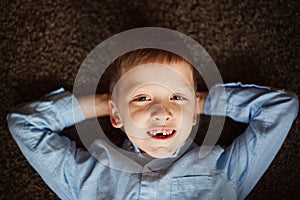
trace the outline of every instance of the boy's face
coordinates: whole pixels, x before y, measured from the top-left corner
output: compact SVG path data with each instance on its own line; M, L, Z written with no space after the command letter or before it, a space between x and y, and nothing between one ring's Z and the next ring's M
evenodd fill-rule
M179 146L183 144L190 134L192 127L196 122L196 105L197 103L194 88L192 69L189 64L183 62L179 63L174 63L164 64L154 63L142 65L134 68L125 73L117 83L114 89L110 103L110 114L112 125L117 128L124 126L125 131L129 139L133 143L140 149L152 157L161 158L169 157L173 155Z

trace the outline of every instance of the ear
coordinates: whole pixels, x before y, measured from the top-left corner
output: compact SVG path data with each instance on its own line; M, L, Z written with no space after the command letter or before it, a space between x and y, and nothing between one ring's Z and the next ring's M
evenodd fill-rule
M197 119L197 115L199 112L199 105L200 97L197 95L196 97L195 106L193 118L193 125L192 123L193 126L196 125Z
M121 128L123 125L123 123L120 116L117 108L113 101L110 98L109 103L110 120L112 125L112 126L116 128Z

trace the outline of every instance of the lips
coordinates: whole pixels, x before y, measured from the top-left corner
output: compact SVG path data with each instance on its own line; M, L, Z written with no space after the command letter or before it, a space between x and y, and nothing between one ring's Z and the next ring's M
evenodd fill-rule
M163 128L154 128L147 131L147 134L151 136L152 138L159 139L168 139L175 135L176 131L175 129L171 128L161 127Z

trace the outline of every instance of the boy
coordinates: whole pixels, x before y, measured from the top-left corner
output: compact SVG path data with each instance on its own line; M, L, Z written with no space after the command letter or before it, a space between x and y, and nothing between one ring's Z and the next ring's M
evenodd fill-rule
M210 89L208 96L206 92L196 94L195 74L191 65L182 58L170 52L154 49L141 49L126 54L112 64L118 68L112 80L110 89L111 95L99 95L76 98L61 90L53 92L47 100L24 105L8 115L8 121L11 133L18 144L21 150L33 167L37 170L45 181L58 196L63 199L224 199L244 199L258 181L273 159L289 131L298 111L298 103L297 98L294 94L282 91L275 91L265 87L235 83L217 85ZM224 107L226 105L226 115L237 121L250 124L244 133L225 149L215 146L205 158L198 158L199 147L191 143L189 135L199 113L218 115L218 108ZM86 119L108 115L114 128L123 128L128 138L124 143L123 148L131 152L129 157L122 156L102 140L98 141L95 147L99 153L97 159L88 152L77 148L74 142L58 134L66 127L71 126ZM132 173L122 169L122 164L136 168L140 172ZM219 90L226 88L226 98L221 98ZM75 111L77 114L74 122L70 117ZM112 167L113 163L119 163L119 169ZM75 102L72 109L71 101ZM95 105L90 104L95 101Z

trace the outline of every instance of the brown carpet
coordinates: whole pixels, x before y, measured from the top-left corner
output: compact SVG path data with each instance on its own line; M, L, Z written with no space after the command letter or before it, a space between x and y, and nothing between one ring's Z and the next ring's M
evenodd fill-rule
M79 1L63 0L59 1L4 0L0 2L0 109L0 170L1 174L0 185L0 199L58 199L54 193L47 187L21 154L8 131L5 118L10 109L21 102L33 100L61 86L71 89L78 69L81 63L90 51L103 40L119 32L133 28L145 26L156 26L170 28L186 34L198 41L209 53L217 64L223 76L225 82L238 81L245 83L253 83L291 90L300 95L299 40L299 14L300 6L299 1L267 1L263 0L233 1L175 1L170 0L144 1L107 0L103 1ZM247 199L300 199L300 141L299 128L300 118L298 117L282 148L270 167ZM242 125L236 125L230 122L228 130L241 130Z

